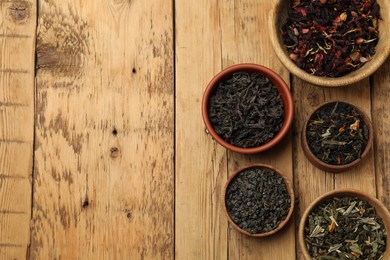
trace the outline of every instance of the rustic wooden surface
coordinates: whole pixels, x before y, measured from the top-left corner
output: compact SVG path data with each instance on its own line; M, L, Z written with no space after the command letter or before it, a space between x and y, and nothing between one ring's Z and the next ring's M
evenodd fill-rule
M30 239L30 223L32 208L31 198L32 192L33 157L34 127L34 68L36 24L36 3L32 1L0 1L0 122L0 259L25 259L29 249Z
M302 259L295 238L300 216L311 201L324 192L339 188L356 188L378 197L390 209L390 181L387 174L390 169L390 109L389 105L390 59L373 76L355 85L339 89L330 89L313 86L291 76L276 58L267 35L267 18L272 1L260 0L193 1L131 0L78 1L30 0L0 0L0 259L289 259ZM205 133L200 109L203 91L213 76L223 68L240 62L251 62L268 66L281 75L290 86L295 102L295 118L291 131L281 144L262 154L245 156L226 151ZM222 190L229 175L237 169L251 163L267 163L283 171L294 185L297 207L293 218L280 233L265 240L244 237L229 226L221 206ZM345 173L335 175L318 170L307 161L300 146L300 130L309 113L322 102L337 99L351 102L359 106L371 116L375 133L373 151L359 166Z

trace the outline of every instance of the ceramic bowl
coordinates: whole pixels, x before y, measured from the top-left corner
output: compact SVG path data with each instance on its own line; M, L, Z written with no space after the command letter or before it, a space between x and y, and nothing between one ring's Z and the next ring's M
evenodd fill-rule
M287 8L290 2L291 1L279 0L275 0L269 16L268 22L271 42L276 54L280 60L289 71L296 76L305 81L315 85L329 87L339 87L349 85L357 82L369 76L377 70L387 58L390 52L390 27L390 1L386 0L376 0L380 6L380 13L382 18L379 22L379 40L376 49L376 53L372 57L372 59L363 66L357 70L341 77L336 78L315 76L299 68L290 58L283 43L282 34L282 25L284 24L287 17Z
M228 180L224 188L223 195L223 202L222 202L224 210L230 224L239 232L245 235L252 237L264 237L269 236L274 234L280 230L284 227L291 217L294 209L294 192L291 184L287 177L280 171L276 169L271 166L263 164L254 164L242 168L238 170L228 178ZM245 170L249 169L251 168L260 168L266 170L272 171L279 175L283 179L285 186L286 184L287 191L290 197L290 207L287 215L285 219L279 223L279 225L274 229L268 232L254 234L247 231L239 227L232 219L226 205L226 196L227 190L229 186L236 176Z
M387 232L389 235L390 229L390 214L386 207L382 203L381 201L373 197L358 190L350 189L341 189L328 192L322 195L316 199L307 207L302 216L300 222L298 232L298 240L301 251L303 254L306 260L313 259L310 255L308 250L306 246L304 228L309 215L316 206L322 202L330 198L337 197L345 197L343 196L352 197L356 197L369 203L375 210L377 215L382 219ZM390 259L390 251L389 247L390 243L390 236L388 235L386 241L387 249L382 259Z
M204 93L202 103L202 115L206 127L206 131L222 146L234 152L245 154L255 154L269 149L279 143L287 133L292 123L294 111L293 101L291 93L286 83L277 73L266 67L255 64L237 64L223 70L215 76L209 83ZM243 71L251 73L258 72L268 77L275 87L276 86L282 99L284 104L285 118L282 126L279 132L275 135L273 139L266 143L260 146L251 148L244 148L233 145L227 142L218 135L214 129L208 115L209 97L218 86L220 82L230 78L234 72Z
M337 173L346 171L352 168L358 164L366 157L370 150L372 146L373 140L373 128L370 120L367 114L361 109L356 106L346 102L342 101L330 101L324 103L320 105L312 112L303 126L301 133L301 145L304 153L308 159L313 165L322 170L329 172ZM309 121L313 118L316 112L322 108L328 105L338 103L345 103L349 105L355 109L360 115L363 119L368 130L368 137L367 144L364 150L359 158L347 164L341 165L332 165L324 162L317 158L312 152L308 144L307 139L307 130Z

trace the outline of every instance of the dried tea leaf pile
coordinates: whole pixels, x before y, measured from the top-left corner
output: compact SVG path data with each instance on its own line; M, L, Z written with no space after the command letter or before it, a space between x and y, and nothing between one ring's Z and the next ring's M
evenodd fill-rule
M378 21L380 18L380 7L375 0L291 0L288 9L288 17L282 28L283 32L283 40L292 61L305 71L318 76L339 77L359 68L372 59L379 37Z
M305 227L305 240L307 248L313 259L322 260L343 260L366 259L373 260L382 259L382 256L386 249L386 242L387 234L382 219L376 214L375 210L370 204L363 200L356 198L345 196L347 197L336 197L328 199L317 206L309 215Z
M290 207L290 197L288 193L286 185L282 177L275 172L257 167L252 167L241 172L235 177L229 185L226 192L226 207L234 223L244 230L250 233L255 234L268 232L276 228L287 217Z
M284 108L282 99L277 89L268 78L263 75L258 73L236 72L231 78L221 82L214 92L211 95L209 101L209 117L212 125L219 136L227 142L233 145L244 148L251 148L259 146L268 142L279 132L283 124L285 116Z
M312 153L320 160L328 164L335 165L342 165L347 164L361 157L361 155L367 145L369 134L368 129L362 117L353 107L346 103L340 102L335 102L321 108L310 118L306 132L307 138L307 142Z

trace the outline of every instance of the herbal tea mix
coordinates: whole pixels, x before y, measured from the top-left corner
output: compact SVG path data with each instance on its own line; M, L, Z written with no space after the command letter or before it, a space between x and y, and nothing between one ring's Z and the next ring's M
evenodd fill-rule
M369 62L374 54L378 39L378 19L380 19L380 8L376 0L291 0L288 10L288 17L282 28L283 32L283 39L291 60L305 71L318 76L339 77L357 69Z
M352 162L360 157L368 143L369 131L361 115L349 104L341 102L333 102L335 103L330 103L318 109L314 115L309 119L306 131L307 142L312 153L320 160L328 164L335 165L344 165Z
M227 210L234 223L242 229L252 234L256 234L268 232L274 230L287 217L290 207L291 200L284 179L278 174L271 170L258 167L253 167L244 170L234 177L234 178L227 188L225 200Z
M358 198L350 197L336 197L325 200L315 208L308 216L305 226L305 241L308 250L313 259L325 259L329 260L344 259L368 259L372 260L381 258L386 249L386 242L387 234L382 220L376 213L374 208L368 203Z
M209 117L212 125L218 135L227 142L233 145L244 148L251 148L259 146L268 142L278 133L283 124L285 116L283 101L277 89L267 77L259 73L248 73L243 71L234 73L231 78L221 82L214 92L211 94L209 102Z

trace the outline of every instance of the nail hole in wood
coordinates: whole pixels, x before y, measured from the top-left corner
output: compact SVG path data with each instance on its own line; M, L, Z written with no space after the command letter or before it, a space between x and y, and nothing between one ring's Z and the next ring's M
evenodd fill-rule
M136 74L137 72L136 68L133 68L132 71L133 74Z
M127 209L126 211L125 209L126 217L129 221L130 220L132 219L132 210L131 209Z
M86 198L82 205L83 208L88 208L89 207L89 203L88 198Z
M114 128L112 132L113 136L117 136L118 132L116 128Z
M130 212L129 211L126 215L127 218L130 219L132 218L132 213Z
M116 147L112 147L110 151L110 155L113 159L114 158L118 157L119 153L119 149Z

